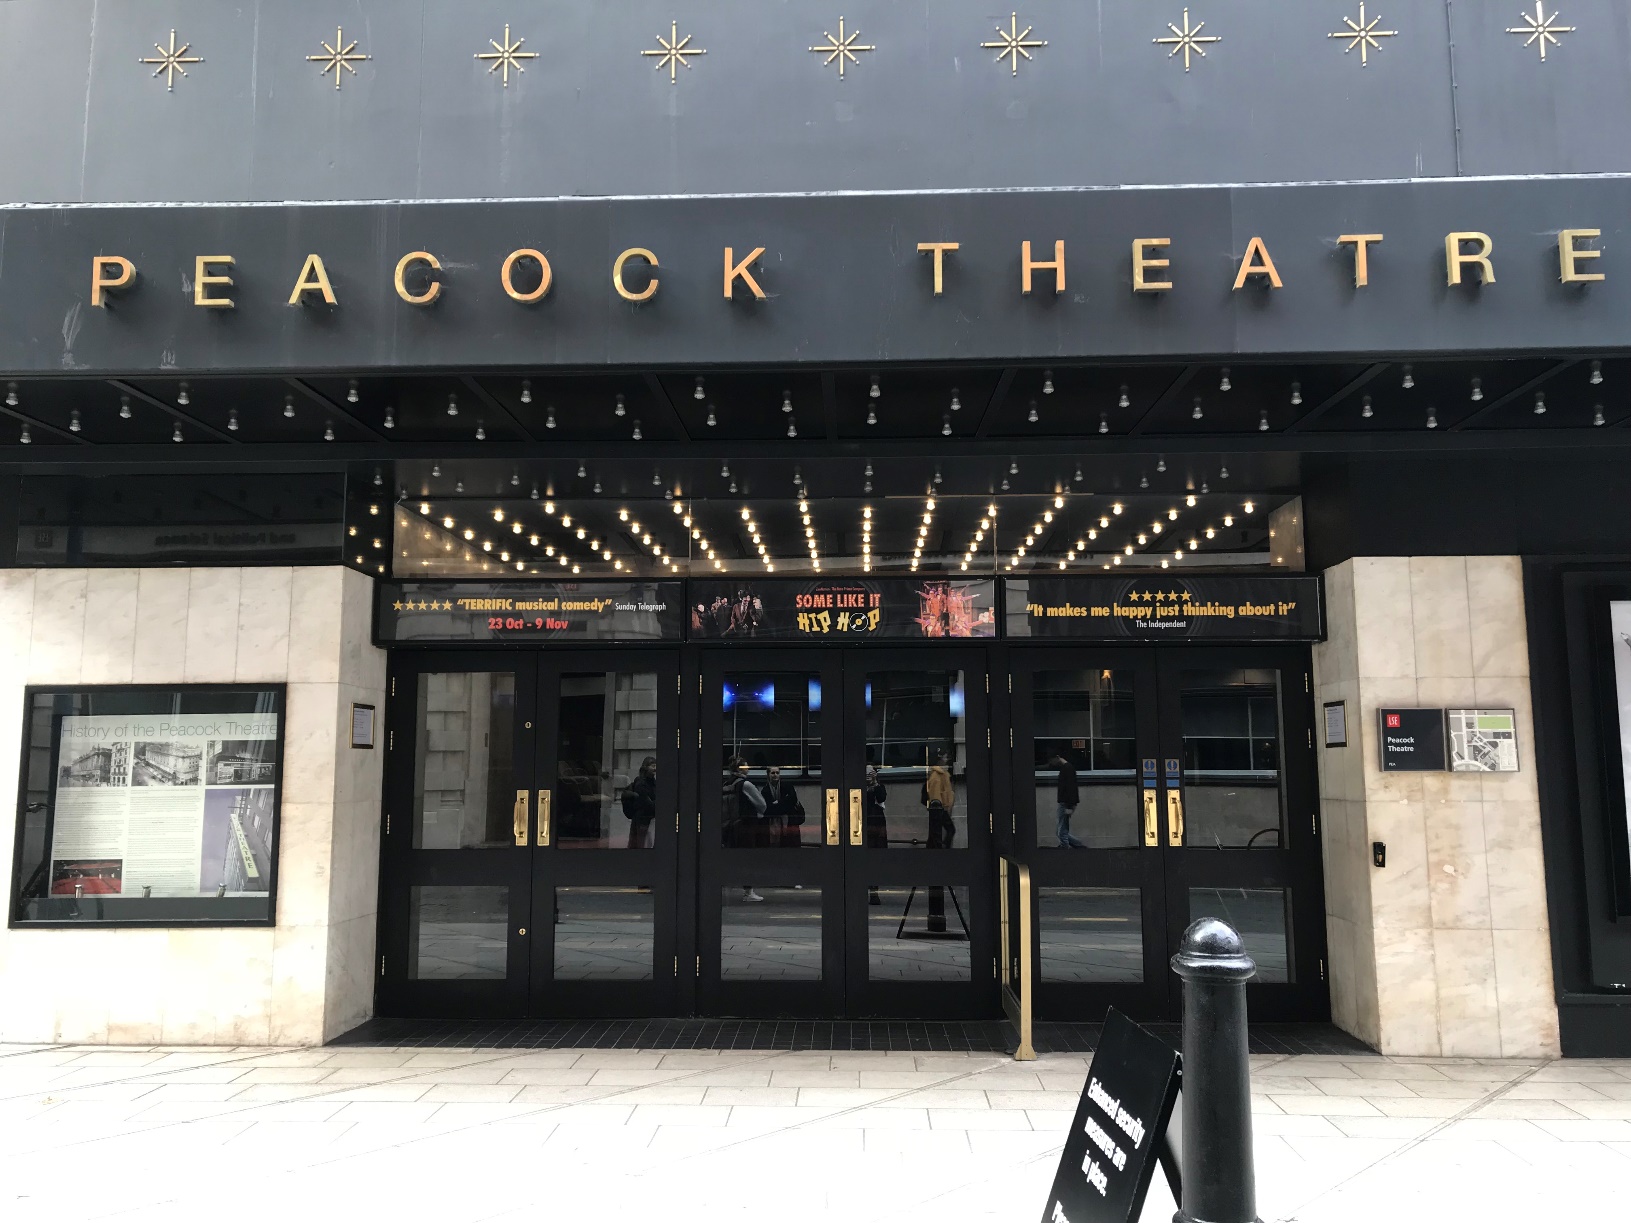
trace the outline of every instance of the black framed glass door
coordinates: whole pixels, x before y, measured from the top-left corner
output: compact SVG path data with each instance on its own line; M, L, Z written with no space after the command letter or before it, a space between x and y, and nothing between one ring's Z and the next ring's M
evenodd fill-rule
M1260 968L1247 992L1254 1019L1319 1019L1329 1014L1324 971L1323 899L1307 652L1279 647L1187 647L1012 652L1016 832L1030 862L1036 894L1039 961L1038 1014L1061 1019L1095 1019L1110 1005L1149 1019L1177 1018L1179 995L1167 963L1189 921L1217 915L1237 926Z
M991 822L983 655L960 650L731 650L704 655L701 684L702 789L699 819L699 1005L706 1013L734 1015L982 1015L993 1011L995 967L989 894Z
M448 1016L663 1014L673 1011L677 968L677 658L655 652L529 652L395 655L390 676L380 946L380 1008L386 1014Z

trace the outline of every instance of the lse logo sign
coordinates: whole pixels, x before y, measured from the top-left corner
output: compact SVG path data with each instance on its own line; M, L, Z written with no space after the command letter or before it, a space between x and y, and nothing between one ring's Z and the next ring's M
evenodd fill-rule
M1402 724L1401 714L1392 713L1385 715L1385 724L1386 728L1391 729L1401 728Z

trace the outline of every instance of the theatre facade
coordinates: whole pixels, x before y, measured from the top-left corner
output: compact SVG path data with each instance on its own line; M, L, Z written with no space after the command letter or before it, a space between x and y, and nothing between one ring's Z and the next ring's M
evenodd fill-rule
M0 776L17 794L0 958L0 1040L319 1044L373 1017L515 1019L664 1017L998 1019L1018 992L1041 1020L1176 1019L1170 955L1195 917L1231 920L1254 956L1253 1022L1331 1022L1386 1053L1477 1056L1631 1055L1631 220L1631 27L1610 0L1452 10L1431 0L1234 6L1051 3L995 17L974 4L669 8L461 4L169 3L153 14L71 0L0 5L0 46L34 47L0 81L0 620L5 626Z

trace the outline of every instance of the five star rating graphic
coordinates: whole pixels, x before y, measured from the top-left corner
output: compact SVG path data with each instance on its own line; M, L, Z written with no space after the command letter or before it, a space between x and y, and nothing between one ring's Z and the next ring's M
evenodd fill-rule
M1221 34L1204 32L1208 22L1196 19L1187 5L1179 21L1165 21L1167 32L1150 40L1173 62L1181 56L1185 73L1224 40ZM996 52L992 62L1018 78L1021 62L1034 63L1049 41L1036 35L1034 24L1021 25L1017 10L1010 13L1009 26L994 26L996 37L979 42L979 48ZM1541 65L1547 62L1549 49L1562 49L1562 36L1579 31L1577 26L1563 24L1561 8L1547 9L1545 0L1535 0L1533 12L1519 9L1518 25L1504 27L1505 34L1522 36L1524 48L1536 47ZM1342 28L1326 33L1326 38L1343 43L1344 56L1358 48L1361 67L1368 67L1370 54L1384 50L1384 40L1403 36L1400 29L1382 28L1383 16L1370 13L1366 2L1359 2L1357 15L1340 16ZM847 67L861 65L860 55L879 51L878 45L860 42L860 30L849 29L846 16L838 17L836 34L823 29L821 42L804 49L822 57L821 68L836 66L838 79L845 80ZM502 39L488 39L489 49L475 52L474 58L507 89L512 75L525 73L528 61L543 58L539 52L524 50L526 37L515 36L506 22ZM676 18L668 35L656 34L656 46L639 50L639 57L651 60L659 73L666 69L672 85L680 79L679 69L693 69L693 58L708 55L692 33L680 35ZM320 52L303 57L318 66L321 78L333 73L335 90L340 90L347 75L357 76L356 65L374 58L359 49L358 38L346 39L342 27L337 27L333 42L319 40ZM188 66L205 62L172 28L166 42L154 42L155 55L140 57L139 63L152 69L151 77L164 79L167 92L173 92L177 76L188 78Z
M421 599L416 603L411 599L405 601L399 600L393 602L393 610L399 611L428 610L453 610L453 603L449 600L439 602L435 600L428 601Z

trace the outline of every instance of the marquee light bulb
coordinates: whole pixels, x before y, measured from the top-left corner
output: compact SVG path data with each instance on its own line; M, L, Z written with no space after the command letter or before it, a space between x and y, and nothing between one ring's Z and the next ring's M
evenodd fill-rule
M1254 512L1255 506L1253 501L1246 501L1243 506L1244 512L1249 515Z
M1122 514L1124 509L1122 503L1118 502L1112 504L1112 513L1118 516Z
M1223 519L1223 523L1225 527L1232 527L1234 524L1234 520L1232 515L1225 515Z
M543 507L545 514L553 514L555 507L553 502L549 500L545 500Z

